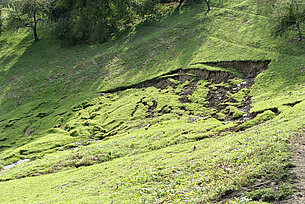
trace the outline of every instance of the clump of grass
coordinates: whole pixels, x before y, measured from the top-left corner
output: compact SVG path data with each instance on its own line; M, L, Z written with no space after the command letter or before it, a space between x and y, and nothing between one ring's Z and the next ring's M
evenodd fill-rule
M216 114L218 119L221 120L225 120L227 116L225 116L227 115L221 112L219 112Z
M225 112L226 112L231 115L233 115L231 116L235 119L238 119L239 118L245 114L245 112L241 111L235 106L227 106Z
M230 79L229 82L235 85L242 84L240 83L244 82L244 80L240 78L233 78L235 79Z
M263 201L272 202L286 199L295 192L290 184L282 184L279 189L265 188L260 189L249 192L245 194L247 197L253 200L258 201Z
M268 110L264 112L260 114L259 114L253 119L246 122L240 125L239 128L243 129L251 127L260 123L262 123L269 120L273 119L275 117L275 113L270 110Z
M236 93L232 93L228 92L226 96L230 99L231 99L235 102L241 103L249 93L250 91L249 89L245 88L243 89L242 89Z

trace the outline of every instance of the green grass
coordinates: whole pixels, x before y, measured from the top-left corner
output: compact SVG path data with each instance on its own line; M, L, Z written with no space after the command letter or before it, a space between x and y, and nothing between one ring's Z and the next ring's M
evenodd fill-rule
M305 109L305 73L298 70L305 66L304 43L287 43L293 38L294 32L276 40L269 33L274 20L250 0L244 1L230 0L221 7L214 7L207 15L199 5L186 7L161 21L140 26L130 34L100 45L82 45L61 49L60 43L44 31L39 42L31 42L31 34L23 31L16 34L7 32L0 36L0 168L26 158L31 160L12 168L0 170L0 203L44 202L73 203L156 203L160 202L175 203L217 202L229 197L228 202L239 202L243 199L262 202L286 198L291 192L291 187L287 178L291 153L288 142L296 133L304 133ZM261 60L272 59L268 69L258 75L252 88L227 93L227 109L217 110L207 105L209 89L216 91L221 88L229 88L243 82L242 75L235 70L196 64L201 62L243 60ZM216 84L195 74L182 74L162 75L181 68L185 70L191 68L204 69L232 73L236 78ZM106 94L99 93L112 89L128 86L157 77L163 78L163 90L153 87L134 88ZM226 121L228 115L238 119L244 113L240 106L248 95L252 97L251 113L261 113L245 123L238 121ZM271 190L268 182L273 180L284 183ZM257 191L251 191L251 186L261 182L267 182ZM197 85L191 94L185 94L193 82ZM270 108L277 108L282 113L275 115ZM182 104L181 97L185 97L191 102ZM302 101L292 107L286 104ZM244 131L231 132L237 128Z

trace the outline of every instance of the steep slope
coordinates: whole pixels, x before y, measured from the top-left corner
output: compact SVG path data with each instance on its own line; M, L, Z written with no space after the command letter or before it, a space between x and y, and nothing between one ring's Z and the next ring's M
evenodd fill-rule
M7 34L1 37L2 56L0 60L1 113L0 118L0 163L3 167L0 174L0 202L84 202L125 203L206 202L227 201L235 199L272 201L287 198L293 189L288 180L290 147L287 143L296 135L304 135L305 87L305 74L304 43L286 44L292 35L277 39L272 38L268 29L272 24L272 18L258 14L252 1L231 1L222 8L215 8L207 15L200 6L186 7L178 14L174 14L161 22L140 27L132 34L102 45L80 46L61 50L58 42L47 35L41 42L30 44L25 32L18 33L19 38L13 38Z

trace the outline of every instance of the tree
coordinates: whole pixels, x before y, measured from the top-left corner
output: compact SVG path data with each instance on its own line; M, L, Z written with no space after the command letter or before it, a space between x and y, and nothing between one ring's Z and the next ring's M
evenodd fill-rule
M207 11L210 11L211 9L211 0L203 0L205 3L207 7ZM178 10L181 6L185 1L186 0L176 0L179 1L179 4L177 8ZM194 1L197 2L202 2L202 0L196 0L198 1Z
M179 0L179 4L177 8L178 9L179 9L184 1L185 0Z
M55 27L54 32L58 39L64 41L68 41L72 42L63 44L82 43L95 42L102 43L132 28L133 26L150 18L155 11L156 4L158 4L159 0L104 0L58 0L56 4L55 8L62 16L56 19L55 20ZM68 23L70 25L68 29L62 30Z
M2 22L2 8L0 6L0 33L1 35L3 25Z
M275 10L275 15L277 19L277 23L275 27L275 35L282 35L293 28L298 32L299 37L299 41L302 41L303 37L302 35L301 24L305 22L305 3L301 0L279 0L276 5Z
M211 0L204 0L205 4L206 2L207 7L207 11L210 11L211 10L210 6Z
M25 28L27 27L32 29L35 41L39 40L37 32L37 26L39 22L44 23L42 22L46 22L46 16L48 12L50 3L50 1L34 0L29 1L23 0L21 1L12 1L5 4L5 13L6 11L7 15L5 18L8 27L14 28L17 29L21 28Z

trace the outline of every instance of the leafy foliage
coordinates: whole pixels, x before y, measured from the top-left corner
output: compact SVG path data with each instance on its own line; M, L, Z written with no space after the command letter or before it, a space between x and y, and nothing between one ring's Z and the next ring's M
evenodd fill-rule
M125 0L110 1L110 0L101 1L97 0L86 1L80 0L76 1L66 0L59 0L54 8L62 11L62 15L57 20L54 31L59 39L81 43L94 42L104 42L115 36L121 32L127 30L135 24L146 19L150 14L154 13L155 6L159 1L143 0L139 1Z
M11 1L4 4L6 13L7 14L5 18L7 26L7 27L16 29L23 28L27 27L32 29L33 31L35 41L39 40L37 32L37 26L39 22L44 23L46 18L46 14L48 13L50 4L49 1L36 0L32 0L30 1Z
M0 6L0 34L1 34L3 27L3 20L2 17L3 19L2 14L2 9Z
M303 37L302 36L301 25L304 23L305 19L305 5L303 0L278 0L275 6L275 14L278 20L277 24L275 27L275 34L277 35L281 35L283 34L292 28L295 28L298 32L299 36L299 40L301 41Z

